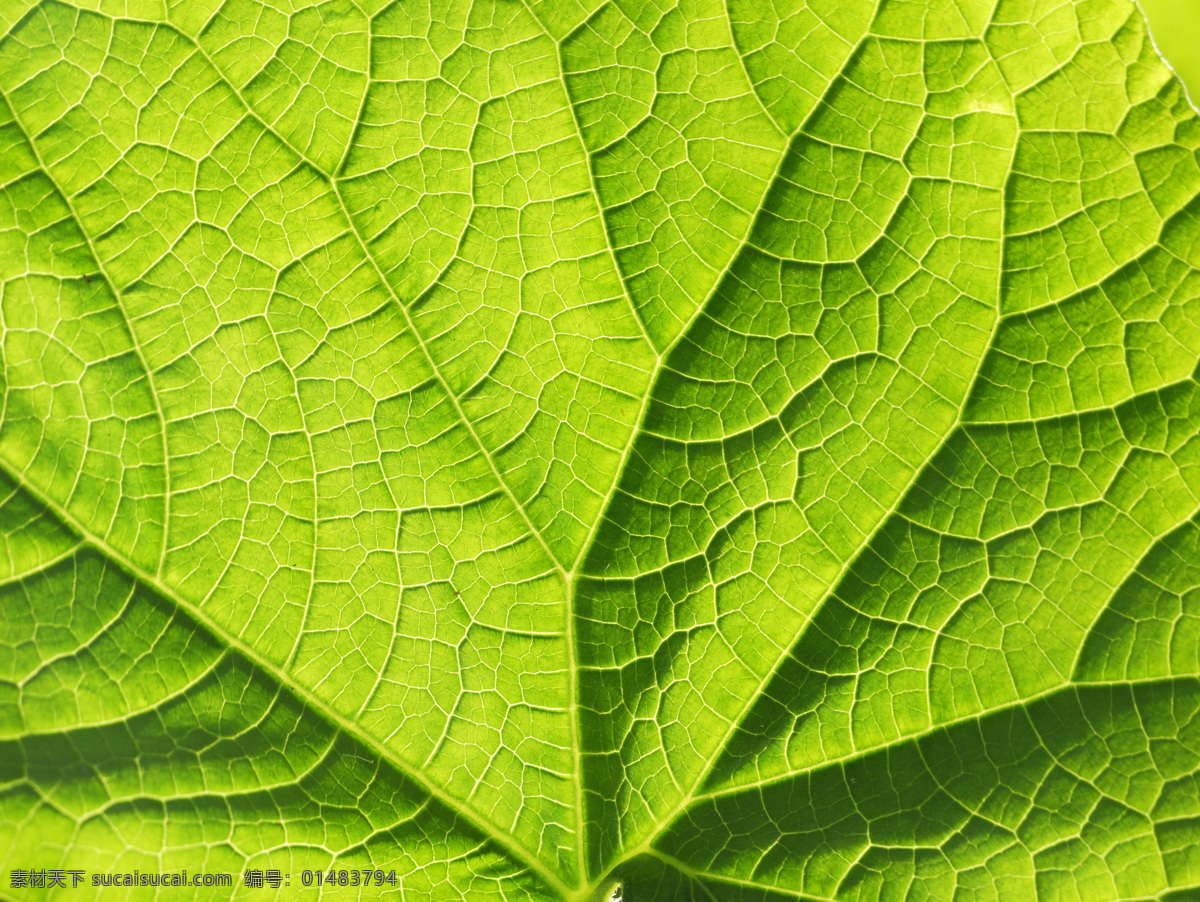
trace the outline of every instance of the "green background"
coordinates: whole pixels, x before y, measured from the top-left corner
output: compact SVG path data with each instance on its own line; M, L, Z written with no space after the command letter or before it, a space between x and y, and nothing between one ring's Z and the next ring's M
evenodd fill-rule
M1149 22L1152 34L1159 49L1186 85L1193 104L1200 100L1200 0L1139 0Z

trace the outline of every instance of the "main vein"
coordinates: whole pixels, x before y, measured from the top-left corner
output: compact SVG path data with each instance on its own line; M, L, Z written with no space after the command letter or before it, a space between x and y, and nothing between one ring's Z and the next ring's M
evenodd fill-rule
M782 648L775 661L762 678L754 692L749 693L740 711L732 718L714 752L677 804L634 849L628 850L611 865L610 870L637 855L653 852L653 842L700 797L701 790L730 740L740 728L771 680L783 665L792 651L793 644ZM962 423L965 410L997 332L999 310L997 293L997 317L992 326L986 348L981 353L953 421L934 450L920 466L916 467L905 489L897 493L896 499L860 545L858 551L849 557L828 585L821 602L830 597L857 561L869 547L876 534L882 531L903 503L909 490L949 438ZM806 118L789 137L775 170L767 184L767 192L778 177L792 142L808 123ZM721 283L719 278L708 298L700 304L683 330L679 333L667 353L687 335L691 325L708 305ZM999 292L1004 266L1003 251L997 267L997 292ZM811 616L798 626L797 640L811 621ZM739 254L735 252L727 264L721 278L729 271ZM1004 225L1002 202L999 238L1003 246ZM748 243L750 228L739 246L739 251ZM817 114L818 106L810 114L809 118ZM750 219L751 229L757 216Z
M343 715L309 689L295 682L285 671L228 631L193 602L185 598L156 575L148 573L103 539L93 533L62 506L25 477L7 458L0 455L0 470L85 543L91 546L129 576L151 589L223 644L247 660L281 686L293 693L309 707L337 729L352 737L490 839L566 896L573 891L534 854L509 832L486 820L450 795L416 768Z
M161 580L162 554L156 574L149 574L100 537L91 533L65 509L32 485L7 459L0 458L0 466L80 536L130 573L187 611L192 617L324 713L336 725L354 735L476 826L514 853L562 892L573 892L511 833L475 815L465 804L458 803L418 769L404 761L274 665L218 625L196 605L182 597ZM572 581L523 507L512 491L439 368L405 306L390 285L350 215L336 181L313 160L259 116L247 100L196 40L192 45L243 104L251 117L328 183L350 231L391 299L396 304L436 379L485 460L499 486L515 508L561 582L565 597L570 595ZM0 90L0 97L9 107L40 168L64 200L112 294L126 324L136 353L147 375L162 428L164 470L169 469L166 441L166 420L154 389L152 372L139 346L136 334L122 304L118 288L105 269L93 243L65 190L58 184L6 95ZM164 525L163 549L166 549L169 519ZM577 844L582 846L582 837L577 835ZM575 814L582 827L579 810Z

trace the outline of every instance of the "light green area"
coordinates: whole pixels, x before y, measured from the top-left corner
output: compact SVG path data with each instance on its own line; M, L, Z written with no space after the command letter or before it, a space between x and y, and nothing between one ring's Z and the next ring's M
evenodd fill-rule
M1193 103L1197 103L1200 92L1200 2L1196 0L1138 0L1148 19L1151 33L1159 49L1171 66L1187 86Z
M693 0L637 2L161 0L0 1L0 869L290 871L280 898L592 900L620 888L625 901L824 899L1184 900L1200 889L1200 125L1128 0ZM304 869L396 870L395 888L303 888ZM102 900L155 898L149 890L101 892ZM92 888L19 897L97 898ZM162 898L228 898L192 887Z

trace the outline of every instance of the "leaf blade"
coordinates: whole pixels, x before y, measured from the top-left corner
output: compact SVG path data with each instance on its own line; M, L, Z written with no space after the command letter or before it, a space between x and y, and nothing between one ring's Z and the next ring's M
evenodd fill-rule
M406 892L585 899L617 879L632 898L851 898L921 885L926 891L1123 898L1185 891L1194 884L1194 573L1197 499L1198 120L1148 42L1142 17L1124 1L945 3L595 5L498 2L282 5L226 0L94 14L51 0L5 16L0 88L16 113L0 115L0 268L5 390L0 465L17 482L0 509L6 611L0 721L22 772L0 786L22 824L14 849L82 822L194 823L195 799L163 789L80 808L86 778L53 784L40 759L110 760L114 781L163 781L168 770L136 760L121 731L171 719L140 754L192 756L197 733L222 736L231 774L243 770L229 730L266 749L289 740L253 731L295 707L304 733L329 737L305 774L244 784L229 830L276 813L284 831L355 784L379 816L374 834L339 813L331 860L365 861L400 834L420 850L403 868ZM259 698L253 714L215 715L238 694Z

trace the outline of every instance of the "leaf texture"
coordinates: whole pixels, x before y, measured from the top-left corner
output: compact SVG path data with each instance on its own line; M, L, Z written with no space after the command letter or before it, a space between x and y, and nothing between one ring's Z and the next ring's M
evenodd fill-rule
M295 893L424 899L596 900L620 883L625 900L1187 899L1200 888L1200 122L1129 0L323 0L0 0L0 611L0 866L120 871L284 869ZM301 888L300 870L395 869L395 888Z

